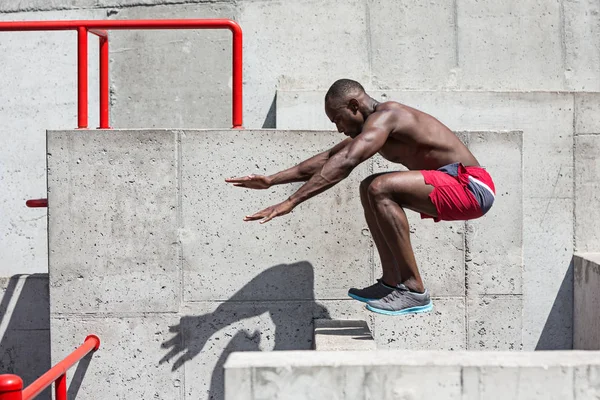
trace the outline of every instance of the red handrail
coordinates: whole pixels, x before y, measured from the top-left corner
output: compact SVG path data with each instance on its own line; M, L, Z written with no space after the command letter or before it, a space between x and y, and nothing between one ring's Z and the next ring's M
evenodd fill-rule
M241 129L243 124L242 87L242 41L243 37L241 28L235 21L227 19L179 19L175 20L92 20L0 22L0 31L43 31L76 30L78 34L78 129L88 129L88 93L87 89L88 65L87 33L90 32L100 37L100 128L109 129L109 89L108 70L109 66L108 49L108 36L105 30L137 30L160 29L229 29L233 34L233 61L232 70L233 87L232 94L233 98L232 113L233 128Z
M21 378L15 375L9 374L0 375L0 400L29 400L34 398L54 382L56 382L55 387L55 400L67 400L66 371L88 354L99 349L100 343L100 339L94 335L89 335L85 339L82 345L60 362L23 390L23 383Z

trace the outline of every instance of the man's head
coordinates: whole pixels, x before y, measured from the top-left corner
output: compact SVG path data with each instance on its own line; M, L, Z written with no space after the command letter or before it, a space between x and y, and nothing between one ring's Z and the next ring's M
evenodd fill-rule
M349 79L339 79L329 89L325 97L325 111L330 120L335 123L338 130L351 137L357 136L362 130L366 117L364 113L366 101L369 97L360 83Z

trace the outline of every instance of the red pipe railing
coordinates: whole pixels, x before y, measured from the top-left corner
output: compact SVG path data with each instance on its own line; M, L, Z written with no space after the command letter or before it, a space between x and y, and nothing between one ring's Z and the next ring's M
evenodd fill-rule
M82 345L60 362L23 390L23 384L22 380L19 376L10 374L0 375L0 400L28 400L33 399L53 383L55 382L55 400L67 400L67 389L66 374L69 368L70 368L91 352L98 350L100 343L100 339L94 335L89 335L85 339Z
M180 19L178 20L92 20L0 22L0 31L50 31L73 30L77 31L78 67L78 129L88 129L88 48L87 33L92 33L100 38L99 45L99 129L110 129L109 116L109 44L107 30L196 29L228 29L233 33L232 46L233 50L232 73L233 86L232 91L232 129L243 129L243 87L242 76L243 36L241 28L235 21L227 19ZM38 200L27 200L27 207L47 207L47 199L40 199L46 201L45 205Z

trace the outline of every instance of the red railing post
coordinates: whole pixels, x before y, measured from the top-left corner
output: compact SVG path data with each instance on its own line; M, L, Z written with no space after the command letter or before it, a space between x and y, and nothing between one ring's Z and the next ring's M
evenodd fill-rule
M86 129L88 125L88 45L87 28L83 26L79 26L77 29L78 35L78 129Z
M22 396L23 382L19 376L11 374L4 374L0 376L0 400L22 400Z
M55 400L67 400L67 383L66 374L62 374L56 381L55 384Z
M109 44L108 37L100 37L99 46L100 46L99 63L100 63L99 68L100 82L99 84L100 104L99 129L110 129L109 118Z
M234 129L243 129L243 119L243 64L242 60L243 54L243 37L241 27L236 23L232 21L231 26L232 27L233 41L232 47L233 47L232 75L233 87L232 91L233 96L232 115Z

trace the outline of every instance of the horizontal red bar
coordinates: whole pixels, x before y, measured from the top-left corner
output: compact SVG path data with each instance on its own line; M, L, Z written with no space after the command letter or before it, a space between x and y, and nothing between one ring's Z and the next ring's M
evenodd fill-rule
M48 207L48 200L46 199L32 199L26 201L26 206L32 208L39 208Z

